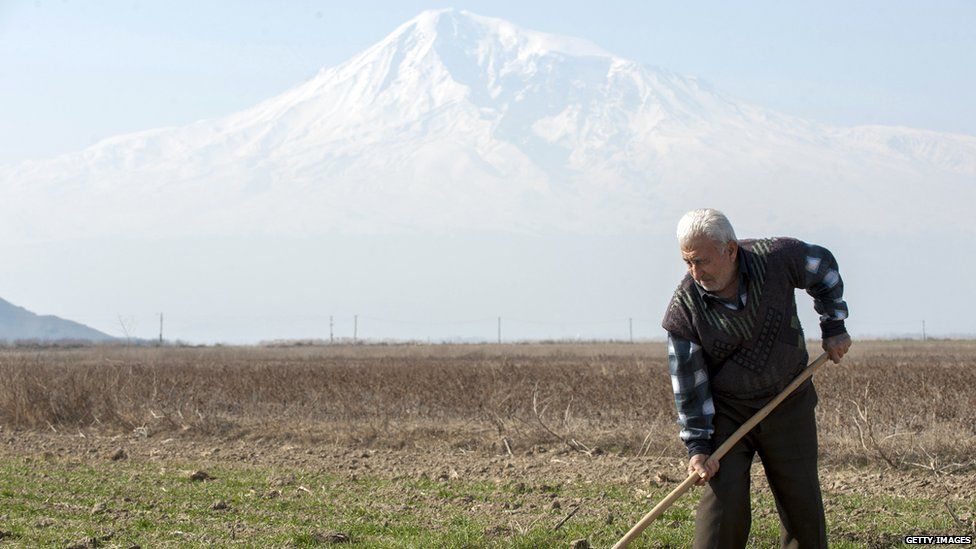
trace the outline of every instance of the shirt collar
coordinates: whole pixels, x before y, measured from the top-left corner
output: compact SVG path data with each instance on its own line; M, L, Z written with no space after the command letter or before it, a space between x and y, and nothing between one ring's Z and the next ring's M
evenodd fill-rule
M744 258L744 253L748 253L739 245L737 257L738 271L740 275L739 280L739 288L736 297L737 303L740 299L740 295L747 290L747 280L749 276L748 262ZM722 302L726 301L715 294L707 291L696 282L698 281L693 281L696 289L706 307L708 306L711 300Z

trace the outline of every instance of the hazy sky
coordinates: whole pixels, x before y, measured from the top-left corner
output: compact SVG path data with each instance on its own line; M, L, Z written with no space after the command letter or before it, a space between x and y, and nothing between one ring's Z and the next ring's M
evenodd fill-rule
M1 0L0 15L0 163L80 149L112 135L214 117L238 110L299 84L320 69L347 60L423 10L449 5L411 0L343 2L315 1L185 2L38 0ZM453 7L510 20L518 25L547 32L584 37L621 56L700 77L734 96L774 109L837 125L888 124L976 135L976 2L712 2L516 1L454 1Z

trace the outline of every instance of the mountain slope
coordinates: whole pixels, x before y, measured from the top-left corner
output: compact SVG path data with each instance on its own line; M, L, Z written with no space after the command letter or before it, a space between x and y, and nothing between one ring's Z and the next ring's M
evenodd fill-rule
M159 129L111 138L81 152L0 169L0 227L14 238L29 240L111 236L140 237L249 234L294 235L469 230L595 233L664 230L682 210L710 203L777 227L785 219L809 219L808 228L829 224L846 229L883 232L909 230L952 217L966 231L976 230L959 197L972 198L976 167L976 137L889 127L833 128L736 101L701 82L614 56L585 41L524 30L504 21L450 9L422 13L348 62L322 71L296 88L235 114L182 127Z
M60 340L78 340L107 341L115 338L79 323L50 315L38 315L24 308L12 304L0 297L0 340L12 341L21 340L39 340L43 341Z

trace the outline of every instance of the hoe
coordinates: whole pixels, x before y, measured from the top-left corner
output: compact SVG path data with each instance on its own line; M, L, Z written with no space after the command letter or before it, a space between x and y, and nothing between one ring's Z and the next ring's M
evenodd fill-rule
M713 453L709 459L719 460L744 436L750 431L800 385L814 374L821 366L827 362L828 355L824 352L816 359L779 394L738 429ZM654 520L660 516L699 479L698 473L692 472L685 480L650 511L623 536L612 548L617 549L626 547L650 525Z

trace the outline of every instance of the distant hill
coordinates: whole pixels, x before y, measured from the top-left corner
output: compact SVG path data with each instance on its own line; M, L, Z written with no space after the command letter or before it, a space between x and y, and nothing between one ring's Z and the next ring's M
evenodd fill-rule
M5 300L0 297L0 341L31 340L78 340L107 341L115 338L104 333L76 322L64 319L51 315L38 315L22 307L17 306Z

